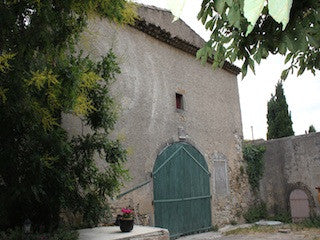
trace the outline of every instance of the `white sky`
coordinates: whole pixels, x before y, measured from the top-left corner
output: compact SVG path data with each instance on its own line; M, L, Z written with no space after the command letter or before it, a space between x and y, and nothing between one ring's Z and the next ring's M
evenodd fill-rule
M266 138L267 126L267 121L266 117L267 111L267 103L275 90L275 86L279 79L284 66L284 60L282 56L269 56L267 60L261 62L260 66L256 66L256 76L250 71L242 81L240 73L238 79L242 117L244 139L252 139L251 126L253 126L253 134L255 139L260 138ZM313 76L310 72L305 72L302 76L290 75L284 83L284 90L288 105L291 112L295 135L302 135L312 123L318 132L320 129L320 82L318 76ZM195 31L207 41L211 33L206 31L202 23L197 20L197 15L200 9L202 0L187 0L181 16L181 19L185 22ZM162 8L167 8L167 0L133 0L136 2L156 6Z

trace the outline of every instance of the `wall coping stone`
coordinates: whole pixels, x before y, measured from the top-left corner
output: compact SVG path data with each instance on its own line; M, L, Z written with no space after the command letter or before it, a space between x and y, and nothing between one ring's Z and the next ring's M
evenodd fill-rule
M315 132L317 133L310 133L298 135L296 135L285 137L275 139L271 139L267 140L263 139L247 140L246 142L250 144L258 144L256 145L267 143L278 142L290 140L293 140L307 138L315 138L320 137L320 132Z

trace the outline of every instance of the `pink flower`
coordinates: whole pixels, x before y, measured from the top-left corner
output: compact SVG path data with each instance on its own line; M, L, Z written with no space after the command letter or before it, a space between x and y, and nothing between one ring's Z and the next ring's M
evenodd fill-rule
M122 210L121 211L125 214L131 214L133 211L130 209L126 208L122 208Z

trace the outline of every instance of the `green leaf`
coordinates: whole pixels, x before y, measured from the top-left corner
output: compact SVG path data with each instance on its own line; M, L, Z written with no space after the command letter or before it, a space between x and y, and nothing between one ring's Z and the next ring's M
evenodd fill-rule
M210 1L211 0L203 0L202 5L201 3L202 7L207 5Z
M250 69L253 71L254 75L255 73L254 61L250 58L248 58L249 65Z
M206 24L205 27L208 31L208 29L212 30L214 23L214 19L209 20Z
M207 19L209 12L209 8L208 8L204 11L201 21L203 25L204 25Z
M259 64L260 64L262 56L262 52L261 48L259 48L255 55L253 57L255 61Z
M264 47L263 47L261 51L262 51L261 55L262 53L262 58L265 59L267 58L269 54L268 50Z
M306 35L308 36L309 42L310 44L317 48L318 48L320 47L320 43L318 39L319 39L319 36L315 37L310 35L311 34Z
M225 6L226 0L215 0L214 3L214 7L215 11L221 15L224 13Z
M196 59L200 59L202 56L204 52L204 48L202 48L198 50L196 54Z
M298 76L302 75L306 68L306 66L303 60L301 58L300 63L300 67L298 72L297 75Z
M225 0L226 4L230 7L232 7L234 3L233 4L233 0Z
M242 66L241 70L242 74L242 80L246 75L247 73L248 63L246 60L245 62Z
M230 6L229 12L227 16L227 18L229 22L230 25L234 26L239 29L240 29L240 22L241 16L240 9L238 7L234 6L232 6L231 8Z
M279 53L283 55L286 53L287 48L285 43L284 42L280 42L279 45Z
M254 25L250 24L251 25L248 25L246 34L245 35L246 37L251 33L254 28Z
M282 71L281 78L282 80L286 80L287 77L289 72L289 69L285 69L287 70Z
M292 7L293 0L269 0L268 3L269 14L274 18L274 20L283 25L282 30L284 30L289 21L291 7Z
M229 58L232 63L235 62L235 61L237 57L236 53L233 51L230 56Z
M250 30L249 27L248 28L246 35L247 35L252 31L264 7L265 0L244 0L244 15L250 24Z
M222 68L225 62L224 60L221 60L219 64L219 67Z
M213 70L217 69L219 66L219 61L214 61L212 66Z
M289 33L283 36L285 37L283 38L289 50L289 51L294 52L295 52L295 50L294 43L295 45L293 38L294 40L294 37L292 38Z
M305 32L303 28L301 26L301 30L300 32L299 30L300 34L298 34L298 37L295 43L296 49L297 50L299 50L303 52L307 51L308 47L308 41L307 43Z
M198 13L197 18L199 21L202 17L204 12L204 10L202 7L199 13Z
M289 53L286 57L285 62L285 64L290 60L293 55L293 53Z

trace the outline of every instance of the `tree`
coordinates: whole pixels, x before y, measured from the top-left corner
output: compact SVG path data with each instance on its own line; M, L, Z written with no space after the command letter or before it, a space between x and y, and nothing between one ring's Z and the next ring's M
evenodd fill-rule
M244 77L247 73L248 65L254 73L255 63L260 64L261 60L267 58L269 54L279 54L286 56L285 63L290 62L290 67L283 71L281 77L283 80L287 78L289 72L298 69L297 75L301 75L306 69L315 74L315 70L320 69L320 56L319 52L320 42L320 2L316 0L207 0L203 0L201 10L198 15L198 17L208 30L212 32L210 39L203 48L198 51L197 57L202 59L205 63L208 57L214 57L213 67L222 67L226 59L232 63L238 60L244 62L241 69Z
M109 93L109 86L120 72L116 57L112 50L98 62L91 61L89 57L75 51L75 46L90 16L97 15L122 23L132 22L135 16L133 6L124 0L72 0L68 1L52 0L43 1L33 0L19 1L8 0L0 2L0 156L0 229L19 226L29 217L35 227L45 226L47 230L57 227L61 210L82 214L85 223L92 225L98 222L104 216L107 208L106 199L114 195L127 175L123 165L126 159L126 152L118 140L109 140L108 135L113 128L116 118L115 104ZM85 125L91 129L90 133L70 137L62 127L62 114L72 114L82 119ZM105 161L105 169L99 169L95 162L94 156L98 156Z
M274 139L294 135L294 132L292 128L292 124L291 115L288 111L288 107L284 93L283 87L281 82L280 80L276 86L276 91L275 95L272 95L270 100L267 105L268 107L267 120L268 126L267 139Z
M312 125L310 125L309 128L308 132L311 133L312 133L316 132L316 130L314 126Z

